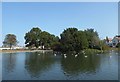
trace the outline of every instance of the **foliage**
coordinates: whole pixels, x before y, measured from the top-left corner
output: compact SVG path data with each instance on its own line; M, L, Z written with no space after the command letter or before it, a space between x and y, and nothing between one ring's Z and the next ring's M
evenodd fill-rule
M107 36L106 37L106 41L109 42L109 40Z
M15 35L13 34L7 34L5 37L4 41L3 42L4 47L5 46L9 46L10 48L10 50L12 46L17 44L17 40Z
M43 45L48 49L52 48L52 46L53 48L56 43L57 45L57 43L59 39L59 38L54 35L51 34L47 32L43 31L44 32L41 32L40 36L40 40L42 44Z
M116 47L119 48L120 48L120 43L118 43Z
M88 29L84 31L87 37L88 42L89 44L89 48L96 48L99 44L99 39L100 41L97 31L94 31L94 29Z
M34 47L38 48L40 42L40 38L39 38L41 31L37 26L36 28L32 28L27 34L26 32L24 39L25 37L25 43L27 47L30 46L36 46Z
M101 50L109 50L111 48L104 42L107 40L103 39L105 40L100 40L99 42L99 46Z
M32 28L27 34L26 32L25 38L25 42L26 46L30 47L34 47L39 48L37 47L42 46L42 49L44 45L44 49L52 49L52 50L65 52L74 51L78 53L80 51L86 49L92 49L103 50L108 49L108 47L105 43L105 40L100 40L98 35L97 31L94 31L94 29L89 29L82 31L83 30L79 30L76 28L68 28L63 31L60 35L60 39L59 37L49 33L45 31L41 31L37 26L36 28Z
M51 49L53 46L54 45L58 42L59 38L54 35L51 34L45 31L41 31L41 28L40 30L37 26L36 28L33 28L29 31L31 32L26 33L24 39L25 37L25 43L27 47L34 47L39 48L37 47L42 46L42 49L44 45L45 48L43 49Z
M61 39L60 39L62 51L76 51L77 52L85 48L87 48L87 41L86 36L83 31L78 31L78 29L76 28L69 28L65 30L64 30L62 34L60 35L61 37Z
M92 55L93 54L100 53L104 52L102 50L94 49L84 49L86 50L82 50L87 54L91 54Z

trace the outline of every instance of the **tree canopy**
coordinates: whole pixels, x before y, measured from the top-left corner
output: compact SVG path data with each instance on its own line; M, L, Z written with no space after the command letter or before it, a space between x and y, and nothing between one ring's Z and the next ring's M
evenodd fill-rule
M10 48L10 50L13 45L17 45L18 42L16 38L16 35L12 34L7 34L5 37L4 41L3 42L4 47L5 46L9 46Z
M26 32L24 39L25 37L25 42L26 46L36 46L34 47L38 48L40 44L40 37L39 39L41 31L37 26L36 28L32 28L27 34Z
M54 35L49 33L45 31L43 31L37 27L36 28L32 28L27 34L26 32L24 39L25 37L25 43L27 47L34 47L39 48L37 47L42 46L42 48L46 49L50 49L55 46L52 45L54 45L58 42L59 38Z
M60 41L61 43L61 47L63 51L76 51L77 52L88 47L88 44L85 33L82 31L78 31L78 29L76 28L69 28L65 30L64 30L62 34L60 35L61 37Z
M66 52L69 51L73 51L78 52L85 49L89 48L96 49L103 49L102 47L103 45L103 41L100 40L98 34L98 32L96 31L93 30L95 29L87 29L83 31L73 27L74 28L68 28L63 31L60 35L60 39L59 37L49 33L50 32L43 31L39 28L37 27L32 28L27 34L26 32L24 39L25 37L25 42L26 46L30 47L34 47L39 48L37 47L42 46L42 49L52 49L54 50ZM43 47L44 45L44 48Z
M89 44L89 48L96 48L99 44L100 39L99 38L97 31L94 31L94 29L88 29L84 31L86 35L87 40Z

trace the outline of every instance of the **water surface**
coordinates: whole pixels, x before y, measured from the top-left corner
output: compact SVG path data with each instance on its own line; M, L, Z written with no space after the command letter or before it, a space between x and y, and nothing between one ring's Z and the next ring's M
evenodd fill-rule
M75 56L71 54L67 54L67 55L66 59L63 54L50 52L43 52L45 53L37 52L28 52L10 53L3 53L2 56L2 79L5 80L118 80L118 53L114 51L111 52L103 54L91 54L93 55L87 54L79 54L76 58ZM88 57L85 57L86 56Z

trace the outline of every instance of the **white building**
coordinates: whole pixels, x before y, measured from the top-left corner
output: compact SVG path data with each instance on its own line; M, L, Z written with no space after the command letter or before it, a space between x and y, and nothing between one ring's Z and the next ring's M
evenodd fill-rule
M113 47L116 47L117 45L120 41L120 34L119 36L115 36L112 40L112 43Z
M106 41L106 44L111 47L114 46L111 44L113 44L112 42L112 38L108 38Z
M106 44L111 47L116 47L117 45L120 41L120 34L119 36L115 36L112 40L112 38L106 38Z
M15 48L15 46L11 48L11 49L15 49L13 50L18 49L29 49L26 47L16 46ZM0 50L10 50L10 48L11 47L0 47Z

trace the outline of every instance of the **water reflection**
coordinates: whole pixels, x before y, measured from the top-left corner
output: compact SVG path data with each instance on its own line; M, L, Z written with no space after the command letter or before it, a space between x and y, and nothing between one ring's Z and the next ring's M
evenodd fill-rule
M73 55L68 54L66 59L64 58L61 59L61 63L62 69L63 69L65 74L68 75L76 75L84 73L94 73L98 70L100 63L100 57L97 56L93 54L94 55L89 56L88 55L86 59L85 56L86 55L80 54L76 57Z
M5 70L6 70L7 73L12 72L13 72L16 65L16 62L17 58L15 57L17 57L16 53L8 53L4 54L2 58L3 58L3 62L1 63L5 63L1 65L3 65Z
M39 77L39 76L41 73L46 71L49 70L49 69L54 62L54 60L52 56L52 53L46 52L48 53L40 53L37 52L33 53L26 53L25 58L26 59L25 62L25 68L32 77Z
M67 80L65 79L74 80L95 80L116 80L118 76L118 54L115 53L118 53L113 51L109 53L99 54L79 54L76 56L75 56L76 54L72 54L70 53L61 55L61 53L46 52L40 53L42 52L31 52L21 53L23 52L17 53L4 53L2 57L3 64L2 69L3 67L2 73L3 71L3 79L6 80L47 80Z

